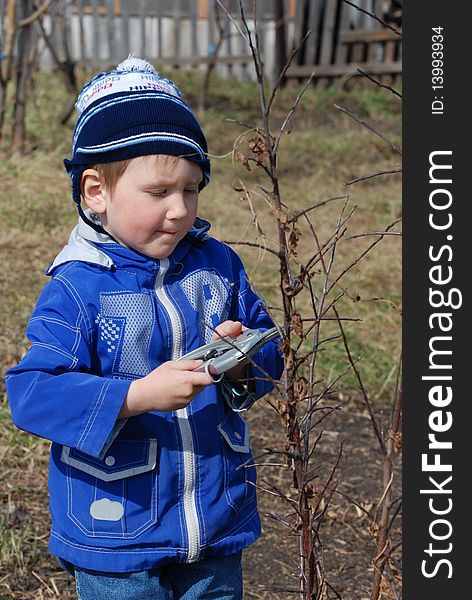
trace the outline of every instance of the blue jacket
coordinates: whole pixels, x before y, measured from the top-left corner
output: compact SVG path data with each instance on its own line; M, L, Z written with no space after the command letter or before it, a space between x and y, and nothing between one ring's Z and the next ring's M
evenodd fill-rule
M167 360L173 360L209 341L214 327L225 319L240 320L246 327L266 329L274 325L249 285L241 260L230 248L207 235L209 224L200 219L168 259L155 260L120 245L81 222L72 232L69 242L47 271L52 277L39 298L26 332L33 345L18 365L7 372L7 391L14 423L22 429L52 441L49 480L52 527L49 545L52 553L82 568L115 572L149 569L170 562L194 562L205 555L234 553L255 541L260 532L247 425L240 413L273 387L268 377L279 379L283 364L275 342L269 343L253 357L260 370L253 366L255 381L249 386L211 385L193 399L187 408L172 412L150 412L128 419L116 420L132 380L142 377Z

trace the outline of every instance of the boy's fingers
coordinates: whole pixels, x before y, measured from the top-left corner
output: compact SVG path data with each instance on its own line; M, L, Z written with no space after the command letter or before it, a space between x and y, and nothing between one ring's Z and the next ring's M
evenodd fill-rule
M221 336L230 336L235 337L239 335L243 329L242 324L238 321L233 321L229 320L224 322L217 326L213 335L212 339L217 339Z
M210 378L206 373L203 367L203 360L181 360L174 362L174 366L179 370L188 371L190 376L190 382L195 386L200 386L204 387L214 382Z
M193 371L192 376L192 380L191 378L192 385L197 386L205 387L213 382L209 376L204 372L201 372Z
M182 360L174 361L173 369L188 371L193 371L197 368L203 364L203 361L199 359L199 360L188 359L186 360Z

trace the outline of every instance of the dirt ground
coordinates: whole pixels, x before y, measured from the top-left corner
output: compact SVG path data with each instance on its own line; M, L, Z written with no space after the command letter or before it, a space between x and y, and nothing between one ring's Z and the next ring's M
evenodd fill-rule
M382 467L381 459L367 413L359 402L349 401L324 421L324 432L313 461L318 471L314 486L322 486L336 461L342 444L342 456L335 478L338 492L334 493L325 513L320 538L320 554L329 586L327 598L349 600L369 600L373 570L371 563L375 550L367 516L363 509L370 511L381 496ZM76 598L72 578L57 567L47 548L49 517L47 509L47 451L34 473L17 469L13 485L2 486L2 500L0 506L0 517L11 534L10 543L22 545L9 565L0 565L0 599L38 600L56 598L67 600ZM297 569L297 538L282 524L274 520L269 513L291 518L286 504L267 492L259 491L259 505L263 526L263 536L244 553L245 600L299 600ZM275 412L262 400L247 416L250 425L253 452L255 456L264 452L264 448L283 447L284 433ZM281 467L260 465L258 469L258 481L263 488L267 481L290 494L290 471ZM395 521L393 537L397 543L400 538L400 514ZM399 580L394 563L388 571L390 581ZM281 462L273 457L264 457L256 462L267 463ZM383 598L395 598L391 590L385 589ZM397 472L396 479L398 488L399 476ZM401 587L398 582L396 592Z

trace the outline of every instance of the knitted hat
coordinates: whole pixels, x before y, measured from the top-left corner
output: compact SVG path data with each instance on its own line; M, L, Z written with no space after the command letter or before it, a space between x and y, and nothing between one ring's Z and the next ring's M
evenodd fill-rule
M123 160L145 155L164 154L187 158L201 166L203 173L202 189L210 180L210 162L207 156L207 141L192 111L182 99L180 91L173 82L160 76L151 64L139 58L129 57L112 71L100 73L84 86L75 105L79 114L73 136L71 160L64 160L65 167L72 181L72 195L82 217L84 216L80 207L80 186L82 173L90 165Z

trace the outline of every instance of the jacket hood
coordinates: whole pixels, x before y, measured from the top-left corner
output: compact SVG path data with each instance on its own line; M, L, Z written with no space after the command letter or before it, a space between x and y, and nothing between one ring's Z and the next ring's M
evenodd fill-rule
M117 266L110 254L112 249L118 247L128 255L128 259L137 260L138 262L149 261L156 262L157 259L153 259L125 246L121 246L109 236L95 230L80 217L78 223L69 236L68 243L59 253L46 270L46 275L52 275L56 268L71 261L79 261L97 265L107 269L111 269ZM211 226L209 222L197 217L192 227L186 236L178 245L173 254L180 259L184 256L192 245L200 245L208 239L207 233ZM88 208L85 213L88 218L94 221L98 221L98 217ZM106 250L109 245L110 253Z

